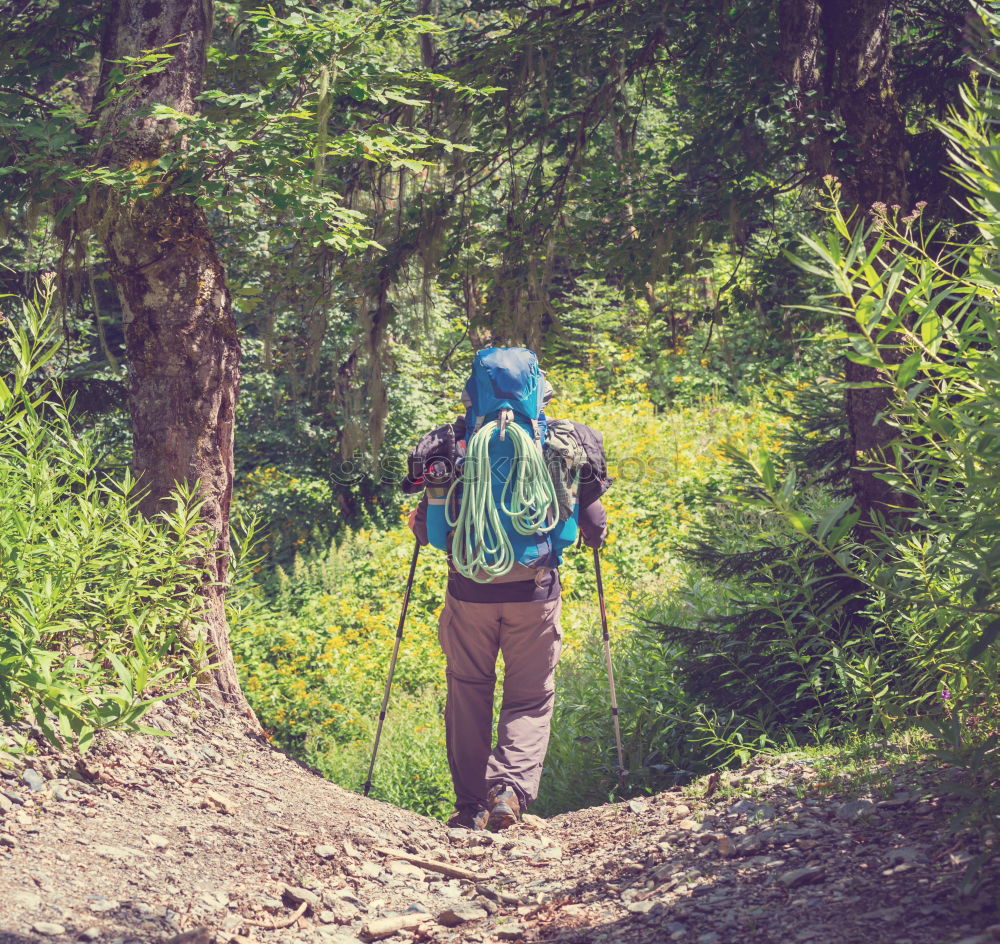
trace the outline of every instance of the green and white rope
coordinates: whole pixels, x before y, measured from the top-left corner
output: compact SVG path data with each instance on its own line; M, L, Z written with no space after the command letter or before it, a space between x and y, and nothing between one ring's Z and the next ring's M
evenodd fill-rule
M514 551L493 496L489 446L499 427L497 421L490 421L469 439L462 477L453 482L448 493L445 508L447 524L453 529L451 554L454 566L459 573L478 582L486 582L507 575L515 563ZM517 532L525 536L552 530L558 524L558 504L551 478L538 445L516 422L506 424L506 434L511 437L515 454L501 494L501 506ZM461 484L462 496L457 516L453 520L450 512L454 491Z

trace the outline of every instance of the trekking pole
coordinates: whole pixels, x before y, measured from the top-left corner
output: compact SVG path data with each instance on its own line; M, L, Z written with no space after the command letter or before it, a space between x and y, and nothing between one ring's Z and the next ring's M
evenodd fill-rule
M419 538L415 542L410 565L408 578L401 609L394 645L383 696L374 744L366 782L363 788L364 796L368 797L372 784L372 775L384 722L386 716L392 681L403 636L403 630L413 583L420 546Z
M610 640L603 586L599 549L595 546L593 553L598 596L602 626L604 652L609 684L611 707L611 713L616 744L618 766L617 771L620 787L624 788L629 771L625 768L619 722L619 713L616 694L610 645Z

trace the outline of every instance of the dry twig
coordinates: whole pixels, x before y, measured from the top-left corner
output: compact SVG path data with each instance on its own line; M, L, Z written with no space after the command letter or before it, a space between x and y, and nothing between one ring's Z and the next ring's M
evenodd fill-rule
M430 871L437 872L455 878L473 881L481 881L489 876L436 860L427 859L398 850L382 847L376 847L375 851L388 857L400 859Z
M279 921L267 922L256 921L249 919L243 919L244 924L254 927L258 927L270 930L275 930L287 928L296 923L303 915L309 906L307 902L302 902L294 913L289 917Z

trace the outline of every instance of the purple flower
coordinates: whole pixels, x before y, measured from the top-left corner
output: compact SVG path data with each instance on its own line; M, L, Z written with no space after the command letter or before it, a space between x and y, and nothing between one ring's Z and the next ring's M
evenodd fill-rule
M942 700L946 701L951 698L951 693L949 689L945 688L941 692L941 696Z

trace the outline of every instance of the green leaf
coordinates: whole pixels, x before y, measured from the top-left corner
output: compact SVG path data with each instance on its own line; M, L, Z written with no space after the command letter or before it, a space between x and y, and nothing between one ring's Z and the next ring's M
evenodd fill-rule
M922 352L917 351L910 354L899 367L896 373L896 381L898 386L905 388L909 386L916 376L922 364L923 358Z
M769 490L774 491L777 486L777 479L773 464L768 454L764 453L760 457L758 470L764 484Z
M831 530L854 505L854 500L853 496L839 502L826 512L818 524L816 535L818 539L823 540Z
M809 534L812 526L812 522L810 518L798 512L790 511L785 514L789 521L796 530L804 534Z
M919 333L924 344L929 347L933 345L935 341L939 340L941 333L941 322L939 316L933 312L927 312L919 322Z

